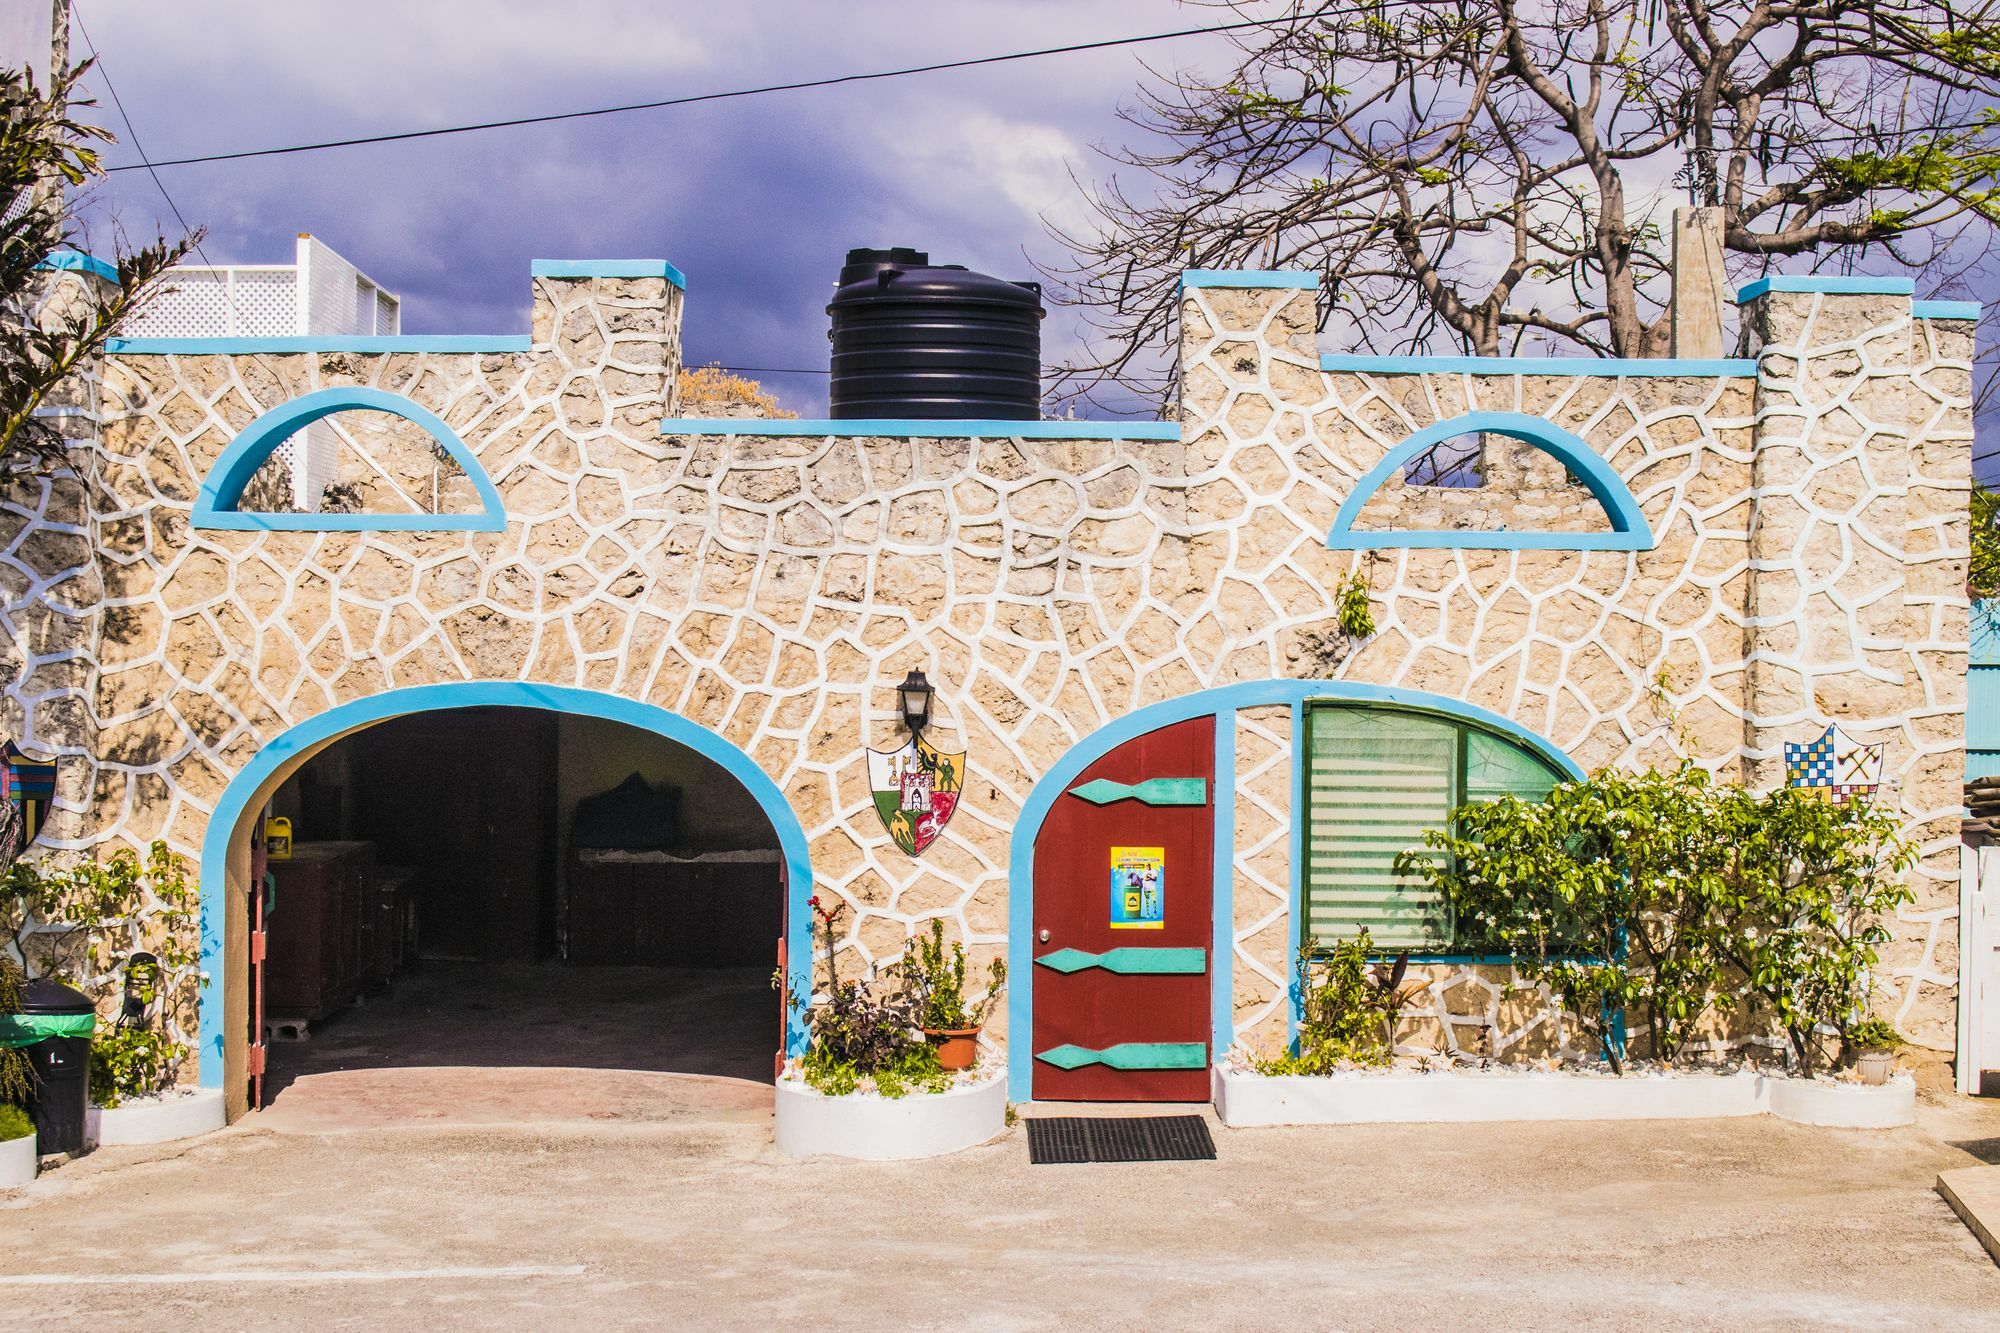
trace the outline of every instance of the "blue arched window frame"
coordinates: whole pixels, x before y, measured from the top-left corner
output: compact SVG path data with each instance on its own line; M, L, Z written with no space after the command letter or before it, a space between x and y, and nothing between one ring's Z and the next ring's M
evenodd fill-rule
M504 531L505 508L496 487L468 447L439 416L405 396L363 386L346 386L318 390L287 402L259 416L229 444L198 488L191 521L195 528L217 530L370 531ZM380 411L407 421L426 432L443 447L473 484L482 506L478 512L451 514L299 513L246 511L237 507L250 480L285 439L304 427L336 413L350 410Z
M1338 510L1325 544L1328 548L1342 550L1410 548L1649 550L1657 544L1634 494L1612 468L1578 436L1539 417L1509 412L1475 412L1441 422L1415 433L1393 448L1360 480ZM1472 433L1497 434L1523 440L1556 458L1588 489L1607 515L1611 531L1574 533L1501 530L1355 530L1353 524L1378 489L1422 451L1451 438Z

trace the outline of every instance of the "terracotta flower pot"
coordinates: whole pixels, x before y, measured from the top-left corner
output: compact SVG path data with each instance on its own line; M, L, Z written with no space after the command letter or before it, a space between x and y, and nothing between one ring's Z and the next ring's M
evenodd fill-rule
M1860 1081L1867 1085L1881 1085L1887 1082L1895 1066L1895 1055L1894 1051L1872 1050L1861 1053L1857 1058L1855 1068Z
M979 1026L957 1029L924 1029L927 1038L935 1048L940 1066L945 1070L956 1071L971 1068L977 1059Z

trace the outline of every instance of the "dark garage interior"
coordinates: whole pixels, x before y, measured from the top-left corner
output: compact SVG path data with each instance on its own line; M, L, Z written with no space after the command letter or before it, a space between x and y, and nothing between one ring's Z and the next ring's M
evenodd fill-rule
M401 1068L564 1068L649 1071L771 1082L778 1039L778 1002L769 985L782 924L782 865L775 832L760 806L730 774L694 749L619 722L538 710L492 707L432 711L386 721L339 740L309 760L275 795L267 816L290 824L291 856L270 856L263 1020L269 1058L262 1094L267 1105L318 1075Z

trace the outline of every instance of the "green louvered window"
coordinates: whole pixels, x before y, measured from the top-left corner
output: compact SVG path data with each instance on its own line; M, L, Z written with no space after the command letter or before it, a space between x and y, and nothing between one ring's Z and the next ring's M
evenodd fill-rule
M1395 872L1397 854L1423 848L1425 831L1445 827L1458 805L1510 793L1524 799L1541 800L1564 775L1544 759L1501 735L1444 716L1405 708L1328 703L1307 706L1304 786L1307 808L1304 930L1322 943L1355 936L1364 925L1375 944L1393 949L1444 950L1454 943L1447 905L1417 878Z

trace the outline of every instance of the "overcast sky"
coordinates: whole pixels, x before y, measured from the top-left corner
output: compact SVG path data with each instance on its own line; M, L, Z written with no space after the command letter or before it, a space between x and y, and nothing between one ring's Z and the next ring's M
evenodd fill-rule
M164 170L159 175L215 262L290 262L296 232L311 231L403 298L405 332L523 332L532 258L658 257L689 275L686 351L690 364L824 368L827 295L848 246L902 244L1006 278L1033 278L1029 256L1058 257L1040 216L1076 217L1081 198L1068 173L1102 174L1091 145L1128 136L1115 111L1143 74L1139 60L1199 62L1225 39L1201 36L1164 44L552 125ZM596 106L1199 26L1229 15L1161 0L857 0L750 4L565 0L561 4L452 0L299 3L253 0L76 0L77 12L151 159ZM110 224L137 238L177 227L146 172L114 174L92 202L93 247ZM764 375L789 406L813 416L825 410L825 376ZM100 78L96 119L121 135L109 162L138 160ZM1045 329L1045 360L1059 359L1072 334L1060 311Z

